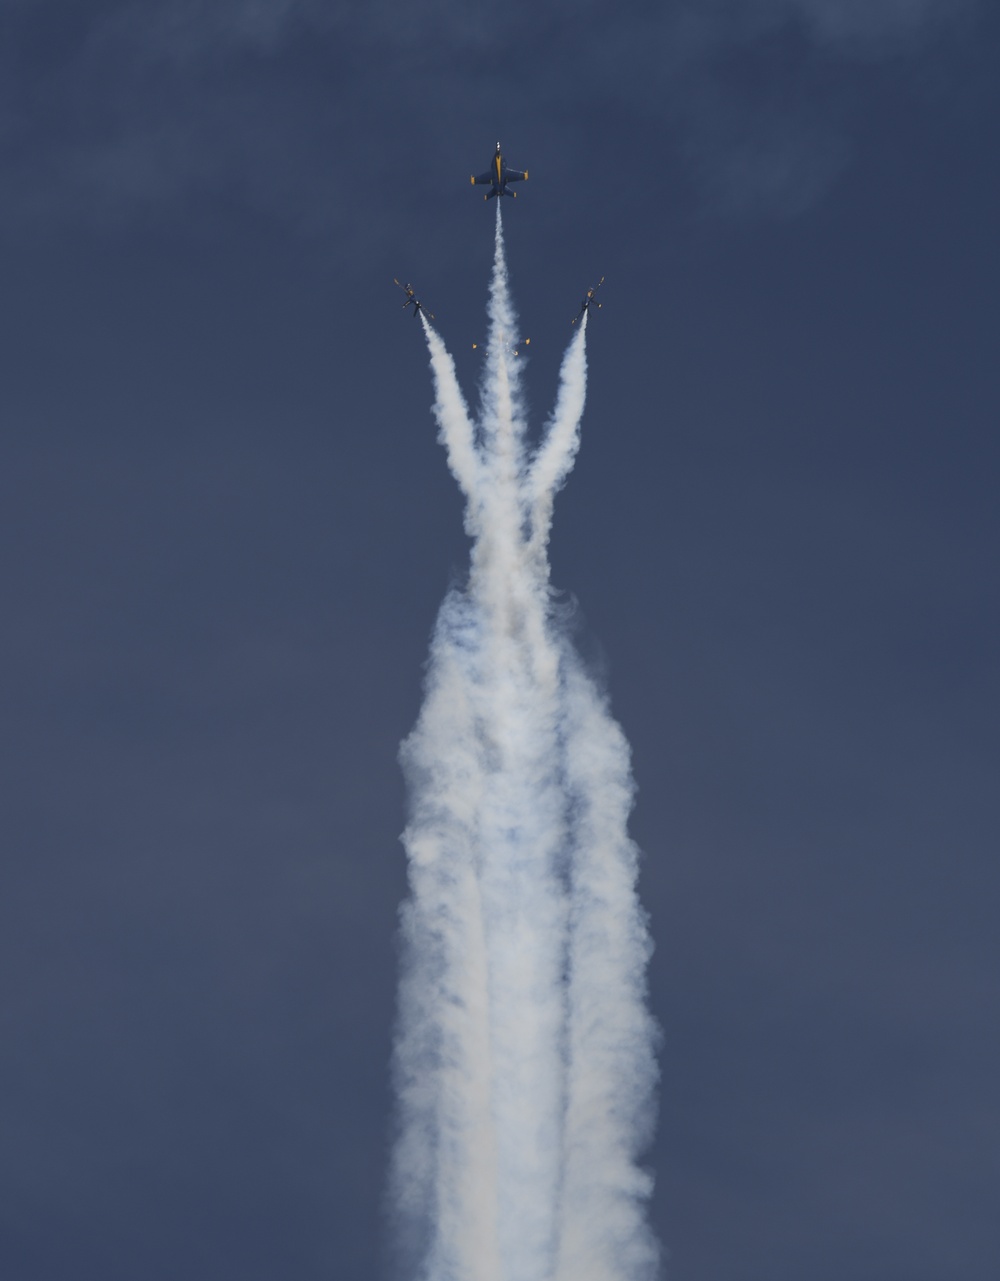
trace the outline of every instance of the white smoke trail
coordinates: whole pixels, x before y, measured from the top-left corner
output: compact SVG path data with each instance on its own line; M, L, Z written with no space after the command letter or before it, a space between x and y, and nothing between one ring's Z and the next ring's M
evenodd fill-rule
M653 1050L657 1032L643 1002L643 972L652 946L635 890L638 852L625 831L633 794L627 742L596 689L577 663L567 662L566 721L566 783L574 815L569 980L569 1093L564 1132L564 1182L557 1281L603 1281L607 1278L646 1277L655 1274L659 1247L645 1224L642 1204L652 1189L650 1176L636 1167L633 1156L643 1147L652 1125L657 1072Z
M480 471L480 461L475 448L474 433L468 410L456 377L454 362L440 337L420 311L420 316L430 351L435 372L436 399L434 409L440 427L439 438L446 449L449 466L465 496L471 511L478 486Z
M580 441L579 429L586 397L586 356L585 343L588 314L585 310L579 328L564 357L556 406L543 440L529 471L527 484L528 498L532 506L532 546L543 553L550 530L555 495L565 482L574 464Z
M423 315L435 385L435 411L451 468L466 497L466 526L473 539L469 584L450 593L441 608L432 643L424 707L401 753L412 800L405 838L411 892L402 914L403 973L394 1061L399 1121L391 1191L408 1276L418 1281L638 1281L655 1275L658 1254L643 1217L651 1181L636 1165L652 1125L654 1029L645 1007L644 970L650 944L635 892L637 854L625 828L632 797L627 743L567 640L553 624L546 549L555 493L568 476L577 451L586 380L585 323L566 352L557 404L540 447L529 461L499 209L479 431L473 426L445 346Z

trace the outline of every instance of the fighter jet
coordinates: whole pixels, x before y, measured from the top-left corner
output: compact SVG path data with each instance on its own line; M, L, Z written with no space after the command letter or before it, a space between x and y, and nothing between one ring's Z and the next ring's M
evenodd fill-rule
M507 195L515 198L516 192L507 190L507 183L528 179L528 171L518 171L508 168L501 153L501 145L499 140L496 145L496 151L490 168L487 172L477 176L473 175L470 180L473 185L480 185L491 184L491 190L484 195L484 200L489 200L495 197Z
M602 304L595 301L596 294L604 281L604 276L602 276L596 286L590 288L583 299L581 305L580 311L571 323L573 324L577 323L593 304L600 310Z
M404 309L412 304L414 308L413 314L414 319L424 306L416 297L414 290L408 282L405 286L395 278L394 278L396 285L407 295L406 299L402 305ZM435 319L433 313L426 312L428 316L431 320Z

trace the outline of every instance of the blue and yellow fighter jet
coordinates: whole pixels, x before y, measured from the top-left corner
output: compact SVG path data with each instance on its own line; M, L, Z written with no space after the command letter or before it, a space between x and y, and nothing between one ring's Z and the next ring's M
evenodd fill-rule
M601 308L602 304L596 300L596 295L604 281L604 276L602 276L596 285L588 289L582 301L580 310L571 323L576 324L589 310L591 306L596 306L597 310Z
M393 282L406 294L406 298L402 305L403 309L413 304L414 309L413 313L414 319L420 311L426 309L419 299L416 298L414 290L408 282L405 286L395 277ZM433 320L434 316L431 312L426 312L429 319Z
M485 201L498 196L508 195L512 197L516 197L516 192L507 190L508 182L527 180L529 172L510 169L506 166L501 151L501 145L499 140L496 145L496 150L490 170L478 176L473 175L470 182L475 185L491 184L491 190L483 196Z

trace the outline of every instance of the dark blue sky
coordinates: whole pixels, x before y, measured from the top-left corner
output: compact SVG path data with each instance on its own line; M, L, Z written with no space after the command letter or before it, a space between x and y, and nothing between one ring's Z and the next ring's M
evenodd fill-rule
M583 288L605 273L604 306L589 331L590 385L581 458L555 513L553 578L579 604L580 634L634 748L644 897L653 924L652 1005L664 1031L653 1217L675 1281L993 1281L1000 1271L998 622L1000 338L1000 17L977 0L691 0L686 4L551 0L503 4L218 0L213 4L3 0L0 10L0 549L3 799L0 815L0 1273L5 1281L370 1278L381 1273L397 908L405 890L398 743L416 718L427 641L440 596L466 563L460 503L435 438L426 351L391 282L414 280L474 391L494 221L467 177L485 168L496 139L532 178L504 208L514 294L532 342L528 389L541 424Z

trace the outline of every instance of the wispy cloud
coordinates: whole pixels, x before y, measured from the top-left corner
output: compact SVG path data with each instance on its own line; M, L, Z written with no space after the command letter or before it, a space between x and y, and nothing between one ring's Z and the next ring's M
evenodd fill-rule
M0 168L7 217L108 218L195 202L214 192L302 225L335 223L343 187L364 194L365 183L389 185L400 158L378 148L376 134L386 121L414 123L423 136L445 127L455 103L477 101L485 80L499 72L525 114L553 116L593 99L651 130L668 130L712 191L736 184L760 205L788 206L790 189L815 194L843 162L847 150L838 108L851 63L905 55L974 15L980 0L702 0L654 8L600 0L561 0L483 7L442 0L416 6L397 0L376 0L369 5L303 0L179 0L152 6L125 1L81 8L56 0L7 5L0 48Z

